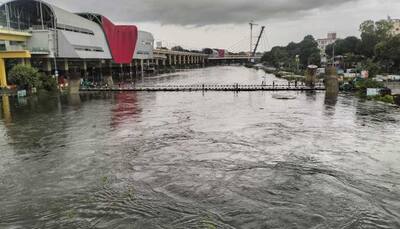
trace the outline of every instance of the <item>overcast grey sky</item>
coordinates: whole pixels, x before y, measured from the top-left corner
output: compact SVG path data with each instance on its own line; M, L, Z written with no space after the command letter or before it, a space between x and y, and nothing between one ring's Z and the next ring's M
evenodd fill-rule
M378 20L385 18L389 15L394 18L400 18L400 0L395 0L45 0L62 8L76 12L98 12L118 23L132 23L138 25L140 30L146 30L153 33L157 41L161 40L168 46L178 44L191 49L197 48L210 47L232 49L236 52L240 49L248 50L249 28L248 24L252 19L259 24L267 26L267 43L261 47L267 49L277 45L285 45L291 41L300 41L305 35L310 34L317 38L325 37L327 32L337 32L340 38L349 35L359 36L358 27L361 22L368 19Z

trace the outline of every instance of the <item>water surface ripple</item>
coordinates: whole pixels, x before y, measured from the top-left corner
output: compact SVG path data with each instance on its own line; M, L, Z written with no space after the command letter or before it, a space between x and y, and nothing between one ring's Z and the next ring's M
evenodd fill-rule
M326 103L324 93L291 93L297 96L296 100L284 101L272 99L273 92L204 92L160 92L156 93L94 93L71 96L42 95L25 99L2 97L0 128L0 228L221 228L400 228L400 110L384 104L361 100L350 95L340 95L336 104ZM242 83L259 83L278 79L259 71L238 67L215 67L147 79L145 84Z

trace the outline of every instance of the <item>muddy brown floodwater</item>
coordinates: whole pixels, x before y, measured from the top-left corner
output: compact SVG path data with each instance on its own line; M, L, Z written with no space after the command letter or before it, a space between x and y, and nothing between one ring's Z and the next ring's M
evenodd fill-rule
M324 93L292 93L298 99L285 101L272 98L273 92L173 92L131 93L88 93L75 96L41 95L24 99L3 96L1 100L0 141L0 228L239 228L400 228L400 109L371 101L364 101L350 95L341 94L336 103L326 103ZM215 67L147 79L144 84L245 83L279 80L260 71L238 67Z

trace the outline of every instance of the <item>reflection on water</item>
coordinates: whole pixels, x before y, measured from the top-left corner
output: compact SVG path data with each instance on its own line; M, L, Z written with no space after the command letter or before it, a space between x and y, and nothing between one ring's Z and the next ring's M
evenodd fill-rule
M128 122L135 122L135 117L140 114L140 109L138 106L137 93L135 92L131 92L133 93L119 93L115 94L115 99L116 107L112 110L113 114L112 117L111 126L115 128Z
M241 93L221 92L161 93L89 93L76 96L43 95L22 100L2 97L2 114L0 122L0 171L0 228L308 228L400 228L400 156L398 148L400 124L400 111L396 108L369 101L363 101L349 95L340 95L335 103L327 102L324 93L295 93L298 99L285 101L272 99L273 92L247 92ZM186 84L194 79L204 83L259 82L265 74L254 70L236 67L221 67L182 73L167 79L161 77L145 83ZM278 80L270 76L266 76L269 81Z

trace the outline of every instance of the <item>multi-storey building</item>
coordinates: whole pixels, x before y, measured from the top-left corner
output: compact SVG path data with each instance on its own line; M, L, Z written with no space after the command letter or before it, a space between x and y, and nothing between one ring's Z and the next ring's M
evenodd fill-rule
M323 65L327 63L326 47L336 42L337 38L337 34L335 33L328 33L327 38L319 39L317 39L318 47L320 49L321 53L321 62Z
M0 6L0 29L13 32L15 38L0 40L0 48L3 52L18 51L26 51L25 60L35 67L49 74L67 76L71 73L71 69L81 73L82 77L86 77L90 74L97 77L105 75L112 75L113 70L117 72L130 67L135 66L143 68L143 61L153 59L153 49L154 39L151 33L141 31L134 25L114 25L107 17L97 14L75 14L39 0L12 0ZM19 36L15 35L16 31L23 34ZM2 86L6 85L3 75Z

